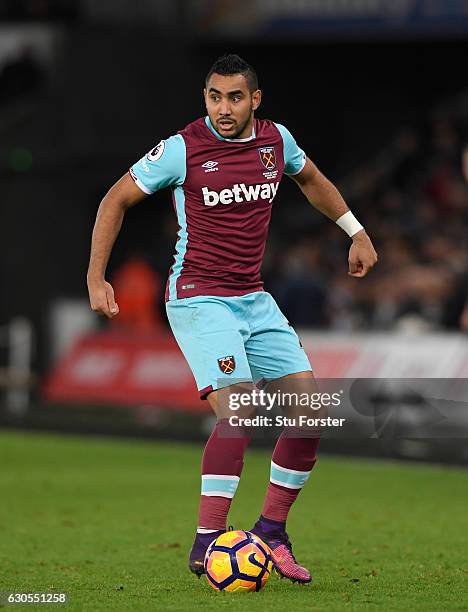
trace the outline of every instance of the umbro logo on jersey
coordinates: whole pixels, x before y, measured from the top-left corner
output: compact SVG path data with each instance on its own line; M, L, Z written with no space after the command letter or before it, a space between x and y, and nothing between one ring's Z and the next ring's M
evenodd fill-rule
M203 199L205 206L214 206L220 203L227 204L255 201L260 199L267 200L271 203L276 195L279 186L279 182L267 183L247 186L243 183L233 185L231 189L224 189L219 192L209 190L207 187L202 187Z
M218 162L214 161L208 161L203 164L202 165L203 168L205 168L205 173L210 172L218 171L220 169L216 166L218 166Z

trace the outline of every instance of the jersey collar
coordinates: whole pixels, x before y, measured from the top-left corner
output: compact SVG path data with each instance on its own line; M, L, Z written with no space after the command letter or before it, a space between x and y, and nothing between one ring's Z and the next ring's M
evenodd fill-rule
M252 133L250 137L244 138L225 138L220 135L215 129L212 124L208 115L205 118L205 122L208 127L213 134L220 140L228 142L241 143L250 141L255 139L255 130L253 125L252 127Z

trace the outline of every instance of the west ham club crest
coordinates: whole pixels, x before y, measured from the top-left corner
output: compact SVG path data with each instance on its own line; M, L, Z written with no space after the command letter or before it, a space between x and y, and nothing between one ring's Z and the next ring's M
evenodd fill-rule
M235 368L235 360L234 356L226 356L218 359L218 364L220 369L223 373L224 374L231 374L234 372Z
M263 147L258 149L261 161L265 168L270 171L275 169L276 165L275 149L272 145L271 147Z

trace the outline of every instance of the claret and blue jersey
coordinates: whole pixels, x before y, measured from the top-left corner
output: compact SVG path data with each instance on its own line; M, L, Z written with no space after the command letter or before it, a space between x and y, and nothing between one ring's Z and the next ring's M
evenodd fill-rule
M225 139L218 134L207 117L197 120L175 135L161 142L130 169L131 176L142 191L148 194L170 186L179 227L174 264L170 271L166 291L166 301L202 295L223 296L240 296L263 290L260 269L266 241L272 206L283 174L294 175L304 169L305 155L286 128L269 120L255 119L251 136L243 139Z
M166 289L166 310L173 333L194 374L201 397L205 398L209 392L240 381L258 382L312 369L310 363L294 331L270 294L264 291L260 271L273 203L283 174L295 175L304 168L305 155L286 128L267 120L255 120L251 137L243 139L223 139L213 128L208 118L198 119L177 134L161 142L129 170L138 187L148 194L170 185L179 226L175 260L170 272Z

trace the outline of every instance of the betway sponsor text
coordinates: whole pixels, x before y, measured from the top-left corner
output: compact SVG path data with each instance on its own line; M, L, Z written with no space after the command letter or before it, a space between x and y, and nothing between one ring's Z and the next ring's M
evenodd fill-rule
M225 188L219 192L210 190L206 187L202 187L203 201L206 206L214 206L218 204L223 204L227 205L236 202L238 203L256 201L260 199L267 200L271 203L276 195L279 186L279 182L267 183L246 186L244 183L234 184L231 189Z

